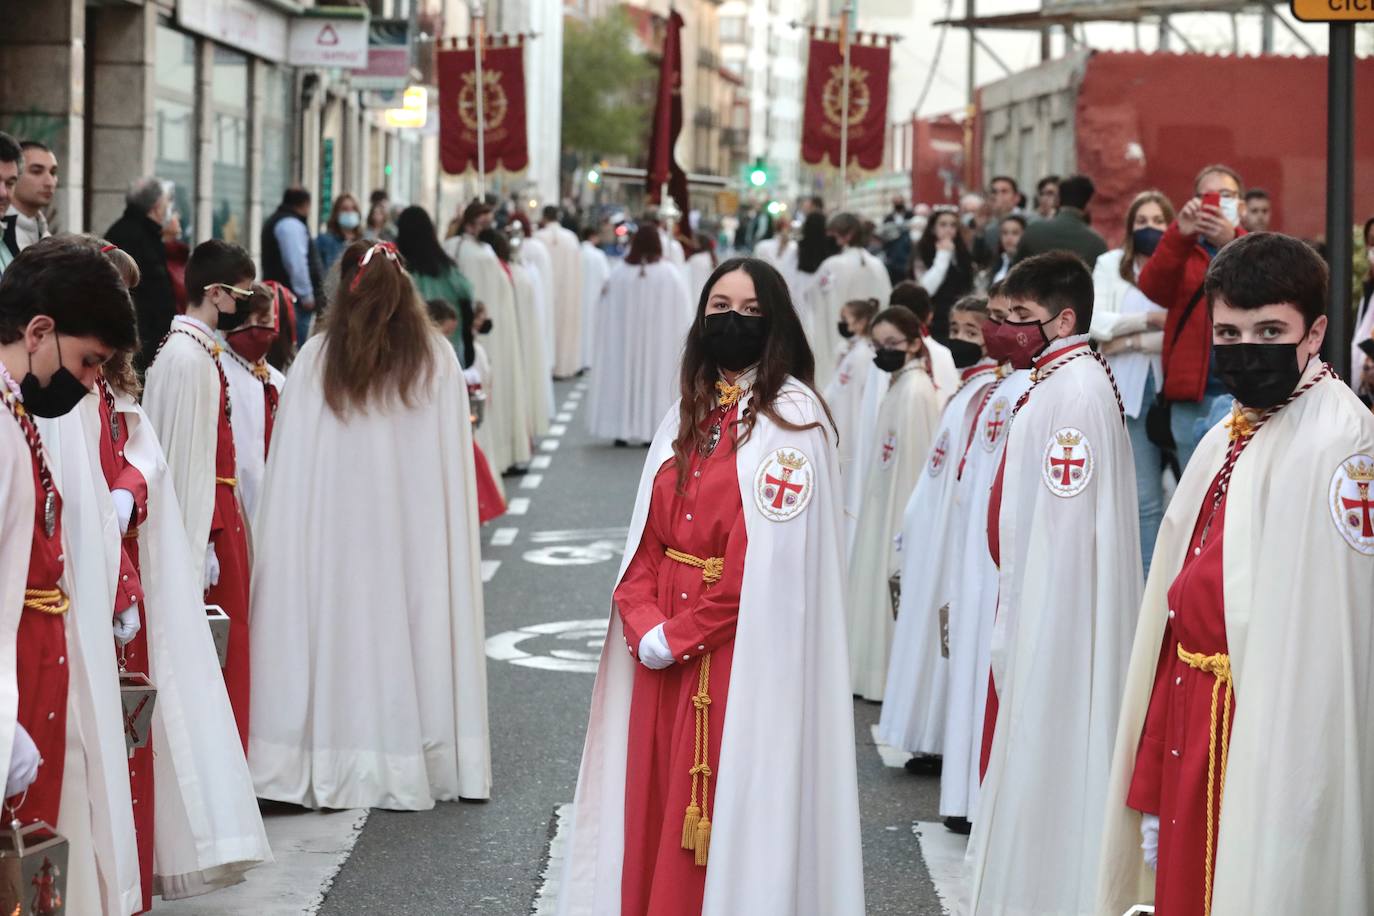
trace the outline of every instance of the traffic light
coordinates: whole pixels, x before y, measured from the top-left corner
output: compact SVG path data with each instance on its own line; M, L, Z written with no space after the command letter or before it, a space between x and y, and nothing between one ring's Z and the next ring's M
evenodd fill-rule
M587 182L592 185L598 185L601 180L601 175L599 170L595 167L588 170L586 177Z
M767 167L762 157L755 160L755 162L748 174L749 183L756 188L762 188L767 184L769 179Z

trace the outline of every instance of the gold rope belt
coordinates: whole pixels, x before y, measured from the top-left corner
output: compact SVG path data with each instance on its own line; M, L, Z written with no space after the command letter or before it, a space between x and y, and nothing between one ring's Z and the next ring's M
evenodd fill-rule
M23 607L51 615L60 615L65 613L69 610L70 602L66 595L59 589L25 589Z
M1212 899L1214 846L1216 834L1214 809L1219 806L1223 795L1229 748L1229 722L1233 693L1233 682L1229 655L1224 653L1209 655L1186 651L1180 642L1177 646L1177 657L1190 667L1215 676L1212 690L1209 737L1207 802L1207 834L1206 847L1204 916L1210 916ZM1220 773L1217 772L1216 749L1219 730L1221 750ZM1222 706L1220 720L1218 714L1219 699ZM1221 687L1225 686L1224 700L1221 697Z
M694 852L696 866L707 866L711 831L708 802L709 782L712 772L709 766L709 707L711 703L709 688L711 653L707 652L699 661L697 691L691 698L694 714L695 731L693 764L690 769L691 789L689 804L685 812L681 846L686 850ZM724 557L715 557L703 559L668 547L664 553L668 559L701 570L703 582L708 587L718 582L723 574Z
M216 476L216 483L226 485L230 487L236 487L238 482L237 477L220 477Z

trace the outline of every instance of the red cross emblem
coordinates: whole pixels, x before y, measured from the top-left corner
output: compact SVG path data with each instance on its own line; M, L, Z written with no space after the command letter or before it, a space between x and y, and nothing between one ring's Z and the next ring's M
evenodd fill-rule
M1060 485L1066 487L1072 484L1071 473L1072 469L1081 469L1085 463L1084 459L1078 458L1073 458L1073 452L1074 446L1063 446L1063 456L1059 458L1051 458L1050 465L1060 470L1061 474Z
M800 492L803 488L801 484L791 482L792 468L784 467L781 474L781 478L777 478L769 474L765 476L765 482L776 489L776 494L771 505L775 510L783 507L784 500L789 492Z
M1049 438L1043 460L1042 473L1047 487L1057 496L1066 497L1076 496L1085 489L1091 479L1093 467L1093 454L1090 442L1082 431L1071 427L1066 427L1055 431Z
M989 407L989 414L984 424L984 443L986 448L990 450L999 440L1001 432L1006 424L1005 415L1007 407L1007 402L1005 398L999 398Z
M930 459L930 472L932 476L937 475L943 467L948 453L950 436L949 429L944 429L931 452Z
M1331 486L1331 508L1333 520L1341 536L1353 548L1364 555L1374 555L1374 502L1370 493L1371 485L1374 481L1374 459L1367 455L1355 455L1340 464L1333 476Z
M808 458L800 452L792 449L778 449L763 460L756 473L754 492L756 507L763 516L772 521L786 521L801 513L809 502L814 490L814 472Z
M897 447L897 440L894 432L889 432L885 437L880 449L880 465L884 468L888 467L891 463Z
M1342 497L1341 501L1344 508L1351 511L1349 518L1351 527L1361 527L1361 537L1367 538L1374 537L1374 524L1371 519L1371 510L1374 510L1374 501L1369 500L1369 491L1370 483L1366 481L1357 481L1358 499L1353 499ZM1354 511L1359 511L1358 517Z

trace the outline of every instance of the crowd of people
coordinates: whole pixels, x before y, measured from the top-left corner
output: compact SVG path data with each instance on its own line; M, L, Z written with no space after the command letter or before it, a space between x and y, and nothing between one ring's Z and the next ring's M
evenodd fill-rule
M969 837L963 903L970 914L1114 914L1153 899L1161 913L1369 912L1374 888L1361 851L1374 844L1374 747L1363 729L1374 704L1374 629L1363 612L1374 580L1374 392L1342 382L1323 360L1328 270L1312 247L1257 223L1267 198L1226 165L1205 166L1181 206L1154 189L1134 197L1114 251L1091 226L1088 177L1042 180L1032 210L1008 177L958 207L895 208L881 227L808 197L791 225L753 214L743 238L753 255L718 258L713 238L651 212L634 223L625 257L612 259L557 206L530 220L474 200L440 232L426 209L340 195L313 236L310 192L292 187L262 228L261 258L213 238L177 255L172 202L155 177L131 183L125 213L105 235L51 235L42 217L58 181L51 151L0 134L0 391L11 419L0 424L0 754L8 747L7 805L19 822L51 826L69 840L68 911L125 915L236 883L271 858L256 799L311 807L418 809L492 794L478 526L504 513L503 478L523 473L554 415L553 382L591 370L588 423L598 443L647 448L592 704L558 901L559 913L862 914L864 901L853 698L882 703L878 731L917 778L938 778L944 826ZM1369 279L1357 321L1356 354L1374 356Z

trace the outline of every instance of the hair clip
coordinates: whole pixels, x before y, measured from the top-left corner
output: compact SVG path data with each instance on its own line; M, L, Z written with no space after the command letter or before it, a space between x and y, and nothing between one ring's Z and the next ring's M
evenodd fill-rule
M115 250L119 250L117 245L111 244L107 244L102 246L100 250L102 254L108 253Z
M399 265L399 257L397 247L391 242L381 241L371 246L360 261L357 271L349 286L350 292L355 290L373 256L380 250L388 260Z

